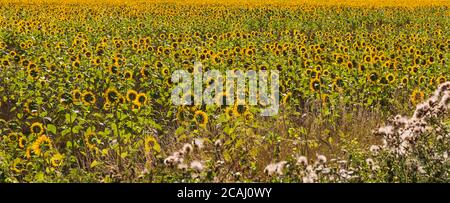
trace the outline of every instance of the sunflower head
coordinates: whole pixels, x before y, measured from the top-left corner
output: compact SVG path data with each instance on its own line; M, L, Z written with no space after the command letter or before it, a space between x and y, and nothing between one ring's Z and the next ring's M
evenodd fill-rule
M138 93L134 90L131 89L127 91L126 98L127 101L132 102L136 101L138 97Z
M43 133L44 131L43 124L38 122L36 122L32 124L30 128L31 133L38 135L44 134Z
M27 138L24 136L20 136L18 142L19 148L24 149L27 143Z
M53 155L50 160L51 164L53 167L57 167L61 166L63 162L64 156L59 153L57 153Z
M146 104L148 99L147 98L146 94L144 93L139 93L136 98L135 102L140 106L142 106Z
M194 122L200 126L202 127L206 127L206 125L208 122L208 117L206 113L200 110L196 110L198 111L195 111L194 118Z
M410 100L413 105L417 105L418 104L424 100L424 92L419 90L420 89L415 89L412 93L410 97Z
M91 92L86 92L82 94L82 100L84 104L89 106L90 105L95 104L96 100L95 95Z
M72 91L72 99L74 102L78 102L82 100L82 94L80 90L76 89Z
M239 116L245 114L243 113L247 112L248 108L248 106L244 105L240 105L236 104L234 107L233 112L234 110L234 114Z
M107 103L113 104L118 103L121 96L119 92L117 90L113 88L110 88L105 91L105 95Z
M372 71L368 73L367 76L368 81L376 83L374 82L378 82L379 78L379 76L377 72L376 71Z
M92 132L85 133L84 138L85 143L86 145L89 149L93 149L96 148L96 144L97 140L96 133L91 131Z
M46 152L50 151L52 148L52 142L49 137L45 136L47 135L42 135L33 143L32 147L33 153L39 156L42 156L46 154Z
M320 90L321 84L319 79L314 79L310 81L310 83L309 87L312 92L315 92Z
M39 69L35 67L33 68L29 68L28 73L29 77L33 79L37 79L39 76Z

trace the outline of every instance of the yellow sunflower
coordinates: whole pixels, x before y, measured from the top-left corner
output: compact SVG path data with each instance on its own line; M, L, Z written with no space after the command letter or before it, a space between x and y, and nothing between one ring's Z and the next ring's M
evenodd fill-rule
M415 89L412 93L410 97L410 100L413 105L417 105L418 104L424 100L424 92L419 90L420 89Z
M127 101L131 102L135 101L138 97L138 93L134 90L131 89L127 91L126 97Z
M136 101L135 99L135 103L139 106L142 106L146 104L148 99L147 98L146 94L144 93L139 93L137 96Z
M31 133L38 135L44 134L43 133L44 131L43 124L38 122L34 122L31 126L30 129Z
M208 122L208 115L204 112L200 110L197 110L194 115L194 119L195 123L202 127L206 127L206 125Z
M105 96L107 103L113 104L119 102L119 100L121 96L119 92L114 88L108 88L105 92Z
M33 144L31 148L36 155L41 156L45 154L46 150L51 150L52 148L52 142L49 137L48 137L45 135L41 135Z
M57 153L53 155L50 160L52 166L54 167L58 167L62 165L64 156L59 153Z
M94 104L95 104L96 100L95 95L91 92L88 91L82 94L82 98L83 104L87 105L88 106Z

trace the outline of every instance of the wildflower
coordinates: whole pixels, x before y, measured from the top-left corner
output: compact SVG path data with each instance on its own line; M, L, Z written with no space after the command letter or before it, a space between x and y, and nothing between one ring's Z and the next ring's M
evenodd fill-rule
M192 163L191 161L190 168L198 172L203 171L204 167L202 163L199 161L193 161Z
M200 150L204 147L204 140L202 139L196 138L198 139L194 139L193 144L194 146Z
M214 144L217 148L218 147L222 146L222 141L223 140L219 139L215 141Z
M327 162L327 158L323 155L318 155L317 158L317 163L321 165L325 164Z
M307 158L304 156L299 156L297 159L297 165L303 166L307 166L308 165Z
M193 148L191 144L187 143L183 145L182 151L184 154L188 154L193 151Z

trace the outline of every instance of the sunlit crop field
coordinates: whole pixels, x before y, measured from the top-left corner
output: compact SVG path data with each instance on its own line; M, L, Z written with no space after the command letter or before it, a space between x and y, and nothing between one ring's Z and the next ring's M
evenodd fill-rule
M87 1L75 0L63 1L41 0L23 1L1 0L0 8L0 182L449 182L450 121L447 110L450 99L450 8L450 0L406 0L286 1L222 1L214 0L190 1ZM259 114L260 106L242 105L173 105L170 96L175 85L170 74L179 69L194 73L194 62L202 62L204 70L279 70L280 109L276 116L264 117ZM235 96L225 91L220 94L220 100Z

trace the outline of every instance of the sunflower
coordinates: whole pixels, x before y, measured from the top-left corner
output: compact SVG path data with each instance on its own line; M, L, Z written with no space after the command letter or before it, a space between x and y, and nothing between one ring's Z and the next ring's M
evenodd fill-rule
M413 105L417 105L418 104L424 100L424 92L419 90L420 89L415 89L412 93L410 97L410 100Z
M140 72L142 77L145 78L151 77L150 76L150 71L144 66L145 67L141 68Z
M38 115L39 105L35 102L30 100L26 100L28 101L24 104L24 111L27 113L31 114L32 116L36 116Z
M147 154L148 153L153 149L155 149L156 146L160 146L159 145L156 140L153 136L146 136L144 139L144 150Z
M131 78L132 80L133 74L132 72L127 70L127 72L126 70L123 74L124 79L130 80Z
M291 98L292 98L292 94L293 93L289 92L283 97L282 102L284 104L288 104Z
M104 111L105 110L109 110L111 108L111 104L107 102L105 102L103 106Z
M74 91L73 89L71 93L73 102L80 102L82 98L82 94L83 95L80 90L76 89Z
M119 98L121 97L120 93L114 88L108 88L105 92L105 96L107 103L113 104L119 102Z
M243 114L243 118L244 117L246 121L250 121L253 120L254 117L252 113L248 111L247 111Z
M425 76L420 76L418 80L418 84L421 85L426 84L427 79L426 78Z
M367 80L371 82L378 82L379 78L379 76L378 72L374 71L372 71L368 73L367 76Z
M364 62L369 63L373 62L372 61L372 57L368 55L364 57Z
M45 150L51 150L52 148L52 141L45 135L41 135L33 144L31 148L36 155L41 156L45 154Z
M94 104L95 104L96 100L95 95L91 92L88 91L88 92L83 93L82 96L82 100L84 104L88 106Z
M321 86L320 80L318 79L314 79L310 81L310 83L309 87L312 92L319 91Z
M39 76L39 69L37 68L30 68L28 71L28 73L29 77L33 79L37 79Z
M132 102L133 102L137 99L138 93L134 90L131 89L127 91L126 97L127 101Z
M112 65L108 67L108 72L111 74L117 75L119 72L119 67L115 65Z
M407 85L409 81L409 78L406 76L404 76L401 80L401 84L403 85Z
M235 115L239 116L245 114L243 113L247 112L248 108L248 106L239 104L239 106L237 103L235 106L234 104L233 111L234 115Z
M187 110L184 106L180 106L177 111L176 116L177 120L182 121L184 121L192 119L192 115L190 114L189 110Z
M196 110L198 111L195 111L194 118L195 123L202 127L206 127L206 125L208 122L208 117L206 113L200 110Z
M7 136L7 138L9 141L14 143L19 141L19 138L22 136L18 133L12 132L13 133L9 133Z
M439 76L436 80L437 83L440 84L447 82L445 81L447 80L445 76Z
M395 77L392 73L388 73L385 77L385 78L389 84L391 84L395 82Z
M43 124L38 122L34 122L31 126L30 129L31 133L38 135L44 134L43 133L44 131Z
M96 143L95 143L97 139L96 137L96 133L91 131L92 132L85 133L84 138L85 143L88 148L91 149L95 149L96 147Z
M27 142L27 140L25 136L20 136L18 142L19 148L24 149Z
M135 101L136 104L140 106L142 106L146 104L148 99L147 98L146 94L144 93L139 93L137 96L136 100Z
M50 160L52 166L54 167L58 167L62 165L64 156L59 153L57 153L53 155Z
M359 64L358 69L360 72L365 72L366 70L366 66L363 64Z
M17 158L12 162L11 169L12 171L19 174L23 172L24 170L24 164L22 160L23 159Z
M161 73L163 76L164 77L168 76L170 72L169 68L165 67L161 69Z

